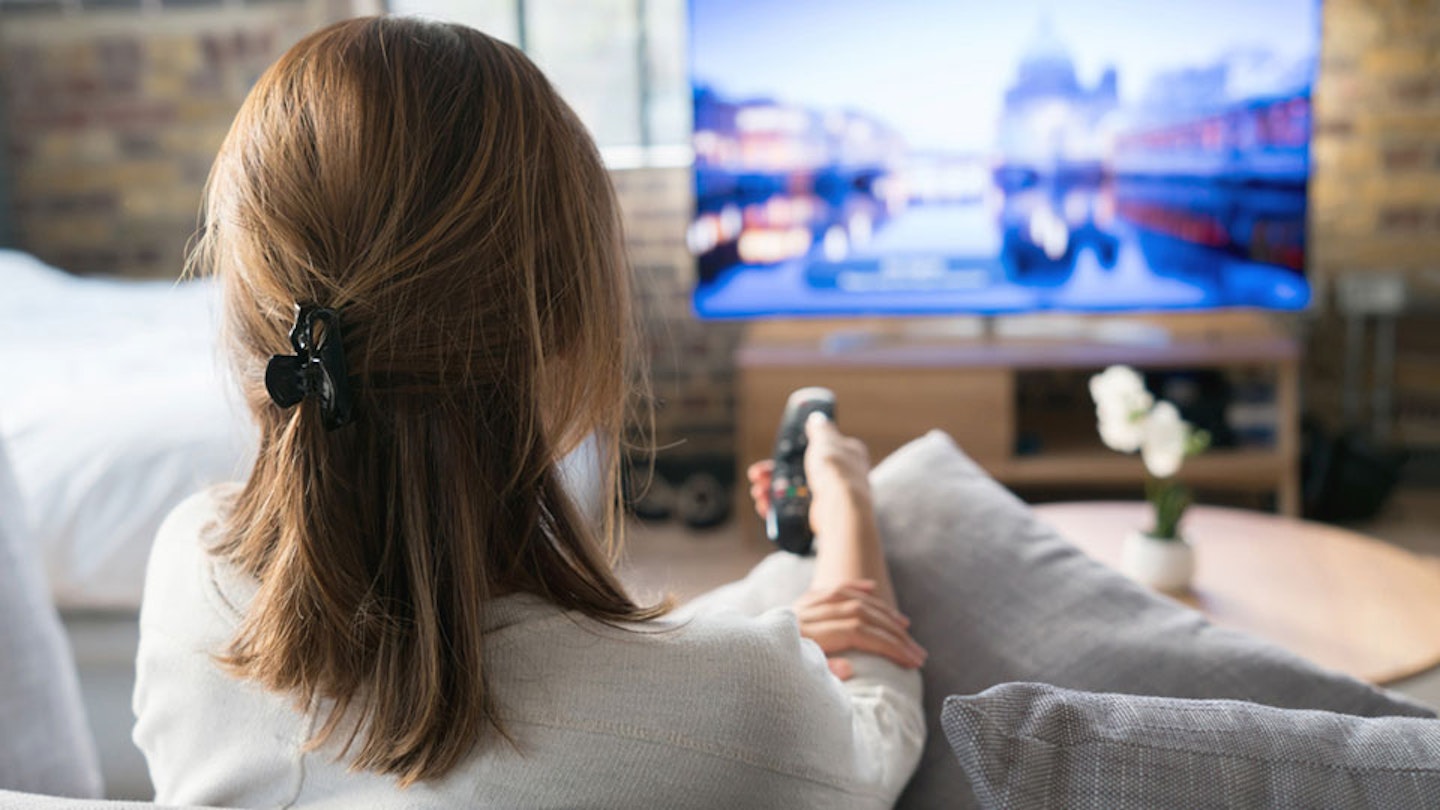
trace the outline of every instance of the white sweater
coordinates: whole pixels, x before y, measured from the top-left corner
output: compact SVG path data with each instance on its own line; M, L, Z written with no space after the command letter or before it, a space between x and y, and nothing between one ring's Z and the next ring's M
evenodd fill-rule
M808 584L809 566L790 555L772 555L747 578L637 632L611 629L527 595L503 596L488 611L486 660L499 712L519 751L491 738L444 778L400 789L389 776L351 771L332 745L308 753L304 748L316 718L295 708L290 699L224 673L211 658L232 638L256 584L205 552L201 530L216 517L215 495L202 492L178 506L161 528L151 556L140 623L134 739L147 758L159 802L250 807L453 807L880 808L892 805L917 764L925 736L919 675L872 656L853 656L857 676L844 684L830 674L819 647L799 636L795 615L786 607L753 616L720 607L725 603L753 609L775 599L787 603Z

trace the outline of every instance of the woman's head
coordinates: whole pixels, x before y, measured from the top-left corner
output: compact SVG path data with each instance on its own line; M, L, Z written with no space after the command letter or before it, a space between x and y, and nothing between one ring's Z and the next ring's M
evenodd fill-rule
M491 389L543 401L556 449L566 449L612 414L602 413L622 397L624 350L630 337L627 281L613 192L594 147L578 120L524 54L471 28L392 17L351 20L319 31L293 47L260 79L235 121L213 169L200 254L225 281L232 348L252 407L264 426L292 418L268 405L260 378L269 355L285 352L297 301L341 310L351 369L362 382L363 419L383 419L391 398L433 407L493 403Z
M557 478L554 462L592 431L608 441L609 491L613 491L633 353L627 276L612 188L584 127L522 53L469 28L402 18L368 18L338 23L303 39L262 76L235 121L212 170L195 267L218 274L225 290L226 339L244 393L261 431L256 467L224 520L218 552L255 575L262 585L225 660L239 673L310 704L333 706L318 739L349 733L356 766L412 779L438 776L458 761L497 719L484 686L481 631L486 600L502 592L528 591L607 621L652 616L628 600ZM336 310L355 401L354 423L327 432L314 400L283 410L267 396L263 371L271 355L287 354L297 304Z

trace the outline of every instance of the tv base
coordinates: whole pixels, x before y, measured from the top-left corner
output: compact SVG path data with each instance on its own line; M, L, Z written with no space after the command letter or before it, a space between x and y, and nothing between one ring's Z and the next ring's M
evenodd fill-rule
M826 331L821 340L825 350L839 352L864 348L888 341L984 341L1007 340L1084 342L1126 345L1164 345L1171 341L1171 330L1163 324L1144 319L1123 317L1018 315L1014 316L958 316L951 318L919 318L904 322L892 331L875 330L874 325L851 328L841 327Z
M1020 374L1048 370L1097 371L1116 363L1148 370L1252 370L1273 381L1273 443L1256 448L1214 450L1187 463L1181 476L1200 487L1274 494L1277 511L1294 516L1300 512L1299 346L1281 320L1272 314L1246 311L1110 317L1029 315L986 322L979 318L762 321L750 324L737 355L737 450L741 464L768 456L775 423L791 390L814 384L837 392L842 428L864 440L877 460L930 428L944 429L980 464L1006 485L1057 490L1133 487L1141 495L1145 471L1139 459L1103 449L1090 423L1036 451L1022 452L1016 390Z

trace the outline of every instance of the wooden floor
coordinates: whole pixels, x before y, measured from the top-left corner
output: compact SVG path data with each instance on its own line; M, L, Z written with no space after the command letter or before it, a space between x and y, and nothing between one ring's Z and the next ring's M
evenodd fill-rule
M644 601L652 601L667 593L683 601L720 585L743 577L768 551L763 538L743 536L739 521L733 519L722 526L702 531L692 531L675 522L648 522L632 521L627 530L625 553L620 566L620 575L632 592Z
M1376 519L1360 523L1348 524L1348 527L1377 538L1381 538L1419 554L1440 557L1440 488L1414 487L1397 491L1387 503L1385 509Z
M683 601L712 588L743 576L767 551L763 538L748 535L755 522L733 520L718 528L693 532L674 522L631 522L620 576L641 600L651 601L667 593ZM1440 558L1440 488L1410 487L1396 492L1377 519L1348 525L1351 529L1395 544L1419 554ZM1391 686L1433 706L1440 707L1440 668Z

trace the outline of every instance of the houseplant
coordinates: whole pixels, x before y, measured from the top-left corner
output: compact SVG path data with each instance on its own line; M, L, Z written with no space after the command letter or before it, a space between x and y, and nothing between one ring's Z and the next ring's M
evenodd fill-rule
M1155 400L1134 368L1114 365L1090 379L1090 391L1096 406L1099 435L1106 446L1121 453L1140 453L1147 472L1146 496L1154 511L1154 524L1147 530L1135 530L1125 539L1121 561L1123 570L1134 579L1161 590L1181 590L1189 585L1194 569L1194 550L1181 531L1181 520L1192 499L1189 489L1176 478L1186 458L1202 452L1209 446L1210 436L1182 419L1177 408L1170 402Z

